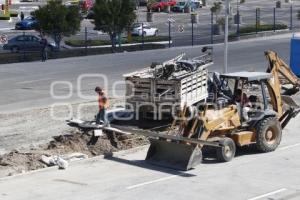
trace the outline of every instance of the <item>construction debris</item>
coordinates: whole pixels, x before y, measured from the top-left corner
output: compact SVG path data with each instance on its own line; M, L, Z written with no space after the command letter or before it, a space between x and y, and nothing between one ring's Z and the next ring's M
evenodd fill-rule
M49 167L57 165L59 168L60 169L65 169L67 168L69 164L66 160L59 156L48 156L42 155L41 160L44 163Z
M15 150L0 156L0 177L22 173L52 166L57 166L62 169L68 168L70 162L100 155L108 154L122 150L130 149L138 146L145 145L149 143L146 137L131 135L124 135L116 134L117 146L112 146L109 138L105 135L99 139L95 145L87 145L91 138L89 135L78 133L74 133L69 135L61 135L56 137L51 141L48 144L42 145L34 150L23 152Z

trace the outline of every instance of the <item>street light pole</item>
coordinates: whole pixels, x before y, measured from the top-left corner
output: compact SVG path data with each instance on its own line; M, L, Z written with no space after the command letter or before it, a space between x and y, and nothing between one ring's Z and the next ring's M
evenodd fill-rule
M229 0L226 0L226 4L225 19L225 31L224 48L224 64L223 73L227 73L228 69L228 34L229 30L228 29L229 23L229 19L230 5Z
M294 31L293 30L293 1L291 0L290 3L290 30Z
M240 20L239 5L239 0L237 0L237 11L236 15L237 19L237 37L239 40L240 34Z

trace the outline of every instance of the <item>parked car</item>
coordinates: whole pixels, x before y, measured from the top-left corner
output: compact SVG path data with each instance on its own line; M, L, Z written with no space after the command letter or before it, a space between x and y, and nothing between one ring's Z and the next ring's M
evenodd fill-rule
M178 1L176 5L172 7L172 11L177 12L184 12L184 9L188 6L188 2L186 1Z
M148 0L139 0L139 5L142 6L146 6L148 4Z
M203 6L203 1L201 0L192 0L193 4L194 4L195 8L202 8Z
M153 27L150 27L150 25L146 23L136 23L133 25L132 34L134 36L143 36L141 35L148 36L157 36L158 34L158 29Z
M176 5L172 7L172 11L177 12L184 12L184 9L187 7L191 7L192 10L194 10L198 8L200 8L204 5L203 4L201 0L179 0L181 1L177 1Z
M78 6L81 12L85 12L91 9L92 9L93 5L94 4L92 0L73 0L69 1L66 1L64 4L65 6L70 7L74 6Z
M6 50L10 50L10 51L15 53L21 51L40 51L42 48L41 38L34 35L19 35L9 39L7 44L3 45L3 49ZM48 50L52 51L56 49L56 46L54 42L48 42L48 47L47 45Z
M176 5L176 0L156 0L158 1L152 4L148 5L147 9L149 10L147 11L157 11L159 12L165 9L169 6L171 7Z
M94 11L93 10L89 10L87 13L86 17L84 18L89 19L91 20L94 19L95 15Z
M27 17L23 20L16 23L15 28L17 30L30 30L34 29L34 28L38 23L38 22L33 16L29 16Z

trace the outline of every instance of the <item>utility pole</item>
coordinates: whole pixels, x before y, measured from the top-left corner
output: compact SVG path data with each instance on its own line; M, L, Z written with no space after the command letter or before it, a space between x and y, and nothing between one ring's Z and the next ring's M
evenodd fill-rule
M290 3L290 30L293 30L293 1L291 0Z
M214 30L214 26L213 28L214 24L214 16L212 10L211 12L211 45L215 42L213 41L214 37L213 39Z
M169 27L168 31L169 33L168 32L169 36L169 48L171 48L171 22L169 18L168 23L168 29Z
M229 0L226 0L226 4L225 19L225 30L224 47L224 64L223 73L227 73L228 71L228 35L229 29L228 31L229 22L230 6Z
M240 18L239 5L239 3L240 5L239 0L237 0L237 14L236 12L237 20L237 34L238 40L240 37Z

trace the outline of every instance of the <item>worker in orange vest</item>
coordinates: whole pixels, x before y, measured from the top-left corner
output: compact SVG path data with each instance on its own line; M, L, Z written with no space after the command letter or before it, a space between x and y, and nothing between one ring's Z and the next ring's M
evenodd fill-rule
M96 123L98 124L102 124L107 125L108 123L106 114L106 110L109 105L109 102L104 92L100 87L96 87L95 90L95 91L98 95L98 99L99 111L96 117Z

